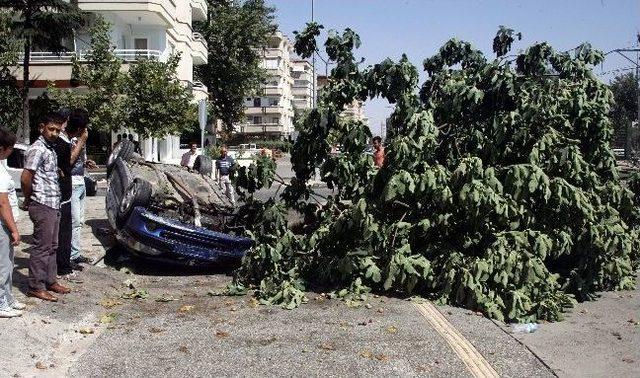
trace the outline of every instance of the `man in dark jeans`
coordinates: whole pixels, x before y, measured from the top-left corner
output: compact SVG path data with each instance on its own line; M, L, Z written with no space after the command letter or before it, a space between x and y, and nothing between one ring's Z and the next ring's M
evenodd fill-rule
M60 217L60 193L58 165L54 145L58 137L62 126L66 120L60 113L49 113L43 117L39 123L40 136L29 148L26 153L24 169L21 178L21 186L25 198L24 207L28 208L29 215L34 225L33 235L34 245L30 254L29 267L28 290L27 295L48 301L56 302L58 298L48 291L60 294L66 294L71 291L57 282L56 274L57 270L56 255Z
M58 168L60 173L59 182L61 196L60 209L60 224L58 236L58 245L56 253L57 261L57 273L60 278L77 283L83 283L78 277L74 270L82 270L81 266L71 261L72 239L72 207L71 200L73 187L72 182L72 162L76 160L80 152L84 146L88 135L85 123L81 129L75 125L77 109L75 112L66 111L67 121L63 126L59 137L55 142L54 147L57 157ZM71 139L77 136L81 131L83 135L79 136L77 144L72 148ZM69 126L69 122L75 123Z

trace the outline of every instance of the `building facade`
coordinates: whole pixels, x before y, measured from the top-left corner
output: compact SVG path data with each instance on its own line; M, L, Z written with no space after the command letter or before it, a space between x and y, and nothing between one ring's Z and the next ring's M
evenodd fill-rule
M295 109L309 109L315 106L315 79L312 64L305 60L294 59L292 62L292 69L291 73L293 81L292 91L293 97L293 104Z
M293 130L293 118L294 114L292 89L293 81L291 75L291 63L290 58L293 48L288 38L278 31L269 39L267 47L262 51L263 57L262 66L266 71L267 77L263 86L258 92L245 98L245 121L235 126L235 132L249 136L261 136L273 138L287 138Z
M278 31L269 40L267 47L262 51L263 57L262 66L267 72L267 79L258 93L245 98L245 121L235 126L235 132L246 136L277 139L286 139L292 136L294 129L295 110L309 109L313 107L315 99L313 67L308 61L292 58L293 52L293 47L289 39Z
M178 78L187 86L192 89L195 101L208 97L207 87L193 79L193 66L206 64L208 57L207 45L203 37L194 31L192 26L194 21L204 21L207 17L207 1L203 0L78 0L78 6L83 10L101 15L111 26L111 39L115 55L122 59L125 66L141 58L154 59L165 61L173 54L179 53L181 57L177 72ZM48 81L54 81L58 87L70 87L72 56L78 56L82 62L83 53L89 48L90 37L87 32L79 32L74 39L71 52L60 54L45 52L33 52L31 60L31 78L35 84L31 94L35 98L45 90ZM179 158L179 136L169 136L161 139L154 138L140 142L146 160L169 162ZM21 77L22 73L18 68L17 77Z

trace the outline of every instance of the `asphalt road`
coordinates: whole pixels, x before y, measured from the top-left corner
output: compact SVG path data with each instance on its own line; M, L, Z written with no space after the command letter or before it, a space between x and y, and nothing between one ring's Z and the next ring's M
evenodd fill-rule
M598 301L579 304L563 322L542 325L534 334L511 334L508 327L463 309L445 306L432 307L444 321L426 316L414 302L383 296L372 297L355 308L342 301L328 299L320 293L307 292L309 303L290 311L274 306L258 305L250 296L228 297L208 295L210 291L219 292L231 281L230 271L197 270L164 266L131 257L117 246L108 231L104 213L104 197L93 197L87 203L87 226L83 231L84 252L98 262L96 266L88 266L81 276L83 283L70 283L74 291L55 304L24 297L31 227L25 213L18 223L26 241L17 250L14 294L29 307L20 319L0 319L3 341L0 345L0 376L26 377L179 376L468 376L477 376L478 358L496 375L520 377L541 376L635 376L640 369L640 295L638 291L604 293Z

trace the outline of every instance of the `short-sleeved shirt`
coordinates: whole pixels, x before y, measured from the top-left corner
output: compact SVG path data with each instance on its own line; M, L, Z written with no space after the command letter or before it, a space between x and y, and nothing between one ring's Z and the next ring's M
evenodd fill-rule
M6 159L0 163L0 193L7 193L14 220L17 220L19 216L19 212L18 210L19 206L16 191L15 183L11 176L8 172L6 168ZM0 223L4 224L4 220L0 219Z
M71 142L65 134L61 133L59 138L56 140L54 148L56 152L58 167L61 174L59 178L59 183L61 194L61 203L65 203L71 200L72 190L71 163L70 165L71 153Z
M84 185L85 164L87 160L86 150L86 146L84 146L78 157L72 166L71 170L72 182L73 186L80 185ZM78 142L78 138L71 139L71 148L74 149Z
M29 148L26 152L24 168L34 172L32 187L32 191L31 200L54 209L60 209L61 195L59 184L59 176L58 171L57 156L53 145L45 140L41 135Z
M231 168L234 164L234 159L230 156L227 155L225 158L220 159L216 161L216 167L218 171L221 176L228 176L230 173Z

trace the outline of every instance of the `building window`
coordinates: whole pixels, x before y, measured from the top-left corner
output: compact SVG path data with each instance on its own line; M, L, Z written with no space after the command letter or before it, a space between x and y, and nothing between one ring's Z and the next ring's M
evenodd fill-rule
M261 98L254 98L253 101L253 106L255 107L259 107L263 106L261 104Z
M279 99L277 98L269 98L269 106L278 106L279 104Z
M273 124L278 124L279 122L279 117L272 117L271 122Z
M262 124L262 117L260 116L254 116L253 119L253 124L256 125Z

